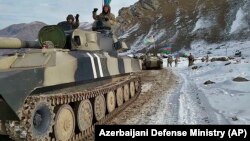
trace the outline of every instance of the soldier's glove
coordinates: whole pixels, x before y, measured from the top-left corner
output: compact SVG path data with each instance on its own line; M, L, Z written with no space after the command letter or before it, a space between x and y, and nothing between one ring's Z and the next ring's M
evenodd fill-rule
M109 17L108 19L106 16L105 21L109 21Z
M94 8L93 12L97 12L98 8Z
M79 14L76 14L75 18L77 22L78 20L79 22Z

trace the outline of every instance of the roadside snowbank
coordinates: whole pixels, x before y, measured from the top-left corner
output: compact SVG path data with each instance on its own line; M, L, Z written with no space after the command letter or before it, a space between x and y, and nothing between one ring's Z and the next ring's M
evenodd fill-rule
M207 51L213 52L209 55L211 60L211 58L225 55L225 49L227 49L227 55L233 56L235 50L241 50L243 58L236 57L236 58L225 62L219 61L205 63L200 60L195 61L195 66L198 66L198 69L192 69L192 67L187 67L187 58L181 58L178 68L171 68L181 79L181 85L174 94L179 94L179 117L178 122L180 123L203 124L205 118L205 123L212 124L250 124L250 81L242 82L236 82L232 80L239 76L250 80L250 42L230 42L222 44L216 44L210 45L200 42L196 42L192 47L191 53L192 53L197 57L202 57L206 55ZM216 83L204 86L204 82L209 80Z

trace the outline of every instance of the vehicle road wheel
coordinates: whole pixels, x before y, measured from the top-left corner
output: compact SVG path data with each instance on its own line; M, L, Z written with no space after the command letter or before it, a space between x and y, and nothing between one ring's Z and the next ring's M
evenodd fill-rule
M103 95L98 95L100 96L95 97L94 104L94 112L95 118L98 122L99 121L103 118L105 117L106 109L106 104L105 99Z
M106 97L107 101L107 109L110 114L115 108L116 104L116 102L115 93L112 91L108 93L107 93Z
M129 85L127 83L124 87L124 99L126 103L129 99Z
M77 113L77 121L78 127L80 131L83 131L89 128L90 127L91 127L93 120L93 109L91 103L88 99L82 101L77 104L77 111L76 109Z
M124 100L123 91L123 89L121 87L117 89L116 94L117 103L118 107L122 105Z
M131 97L134 97L135 95L135 83L134 82L130 82L130 93Z
M69 105L65 104L64 104L57 109L56 113L54 129L54 133L56 140L65 141L63 140L68 140L73 136L75 128L75 118L73 110Z
M29 111L31 111L31 119L29 120L29 124L31 125L29 129L30 136L27 138L34 140L44 140L48 138L50 133L52 132L53 121L54 117L53 108L47 101L40 100L42 101L34 102L33 104L35 105L30 107L33 108Z

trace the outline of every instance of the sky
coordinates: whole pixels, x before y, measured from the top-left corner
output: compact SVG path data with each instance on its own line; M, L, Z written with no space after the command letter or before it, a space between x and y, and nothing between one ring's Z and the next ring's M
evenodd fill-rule
M25 23L29 23L35 21L39 21L43 22L47 24L57 24L58 22L66 20L67 14L72 14L74 15L79 14L80 16L79 18L80 22L93 22L92 16L92 12L94 8L98 8L97 13L100 13L102 8L102 0L0 0L0 30L10 25L14 24ZM119 10L123 7L127 7L133 4L139 0L112 0L110 6L111 4L111 12L117 16Z

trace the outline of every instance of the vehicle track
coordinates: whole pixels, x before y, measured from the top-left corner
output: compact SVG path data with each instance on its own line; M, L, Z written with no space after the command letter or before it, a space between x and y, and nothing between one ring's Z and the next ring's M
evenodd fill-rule
M88 99L92 99L100 95L106 97L108 92L115 92L118 88L122 88L126 85L132 84L130 83L133 82L135 86L135 95L130 97L128 101L123 103L121 106L117 106L113 112L108 113L101 119L95 122L90 127L85 130L81 132L75 132L73 136L68 141L88 140L92 140L94 133L94 126L100 124L106 124L113 118L127 107L136 100L139 95L141 91L141 82L140 78L136 75L131 75L115 82L110 83L97 87L94 89L89 89L84 91L67 93L58 93L50 95L43 94L30 96L26 100L22 112L22 122L14 121L10 121L6 122L7 132L13 140L22 141L56 141L55 137L51 135L54 122L52 123L50 131L48 133L48 137L41 137L33 136L32 131L30 131L31 127L32 119L32 115L34 108L37 103L44 102L48 105L51 111L56 111L55 107L67 104L73 105L71 104Z

